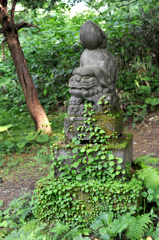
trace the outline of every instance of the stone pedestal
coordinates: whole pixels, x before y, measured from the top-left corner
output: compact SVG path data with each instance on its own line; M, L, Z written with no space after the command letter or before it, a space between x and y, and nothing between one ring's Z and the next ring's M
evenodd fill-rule
M108 145L101 145L101 150L103 146L104 146L107 151L111 151L115 158L117 157L122 159L124 161L120 164L123 170L125 167L126 162L130 162L130 164L133 160L133 135L129 133L125 133L125 134L118 138L117 140L113 142ZM72 151L73 147L74 147L78 148L82 146L82 144L74 146L73 145L70 147L66 147L67 145L63 143L59 143L57 146L57 149L55 155L56 158L63 156L61 159L61 164L59 168L62 167L67 164L72 164L72 161L71 161L74 154ZM73 160L76 161L79 159L84 157L83 155L81 158L80 150L78 150L76 159ZM58 169L55 169L55 175L58 177L61 173ZM81 167L85 165L84 163L80 163L77 168L78 171L80 171ZM95 147L92 143L91 149L95 148ZM95 157L97 153L93 156Z
M113 134L118 137L123 133L123 113L124 112L120 111L119 112L111 116L110 114L110 116L102 114L96 115L92 117L95 121L94 123L93 121L93 127L97 126L101 128L101 129L105 131L105 134L109 136ZM82 132L84 136L81 138L84 140L91 140L90 137L89 125L85 123L85 119L86 120L89 118L79 117L65 117L64 121L65 131L65 137L66 141L70 141L72 138L77 137L77 139L81 139L80 135ZM80 127L80 130L77 129Z

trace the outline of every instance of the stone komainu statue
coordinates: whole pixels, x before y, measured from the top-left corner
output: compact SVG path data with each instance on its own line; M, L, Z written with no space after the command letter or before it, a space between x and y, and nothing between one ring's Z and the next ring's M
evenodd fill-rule
M119 103L119 98L116 93L116 84L118 73L118 65L117 60L107 48L107 38L103 30L96 24L90 20L88 20L80 27L80 43L85 49L81 56L80 61L80 67L73 71L73 76L70 78L69 82L71 98L70 101L70 105L68 109L68 114L76 116L82 116L83 108L83 104L84 100L86 100L93 103L94 106L94 110L98 109L98 102L103 95L109 102L113 107Z

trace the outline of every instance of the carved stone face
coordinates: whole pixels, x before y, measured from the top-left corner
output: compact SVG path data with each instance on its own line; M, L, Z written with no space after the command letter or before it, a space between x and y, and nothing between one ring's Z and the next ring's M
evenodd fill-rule
M82 76L78 74L76 74L70 78L69 83L70 90L70 94L76 97L84 99L87 99L87 97L90 97L98 94L101 93L102 89L99 85L97 78L94 76L84 75Z
M88 89L98 86L98 82L96 78L95 77L87 76L81 76L77 74L77 75L72 76L69 81L69 86L70 88L83 89Z

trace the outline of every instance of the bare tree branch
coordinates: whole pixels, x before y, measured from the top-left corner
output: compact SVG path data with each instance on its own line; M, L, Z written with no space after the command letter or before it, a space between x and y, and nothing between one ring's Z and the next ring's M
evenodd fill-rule
M14 20L14 16L15 8L17 1L18 0L14 0L13 3L11 11L11 20L15 21Z
M94 9L102 16L104 15L101 13L97 7L93 6Z
M135 0L126 4L124 4L116 8L120 8L131 4L138 1L139 0Z
M33 24L31 24L24 22L20 22L22 23L16 24L16 26L18 30L25 27L29 28L30 27L34 27L39 28L39 27Z
M5 59L4 48L4 39L2 42L2 57L3 57L2 59L3 63ZM3 40L4 38L4 33L3 35Z

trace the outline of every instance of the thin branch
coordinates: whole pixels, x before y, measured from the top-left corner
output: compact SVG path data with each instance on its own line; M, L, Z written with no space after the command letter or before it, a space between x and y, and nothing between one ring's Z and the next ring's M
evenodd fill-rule
M11 20L15 21L14 20L14 16L15 8L17 0L14 0L11 11Z
M21 22L23 23L16 24L16 26L18 30L22 28L26 27L30 28L28 27L34 27L39 28L39 27L33 24L25 23L27 22Z
M135 0L126 4L124 4L116 8L120 8L131 4L138 1L139 0Z
M0 29L0 33L3 33L3 29L1 27Z
M5 58L4 49L4 39L2 42L2 60L4 63ZM4 38L4 33L3 35L3 40Z
M94 9L102 16L104 15L101 13L97 7L93 6Z

